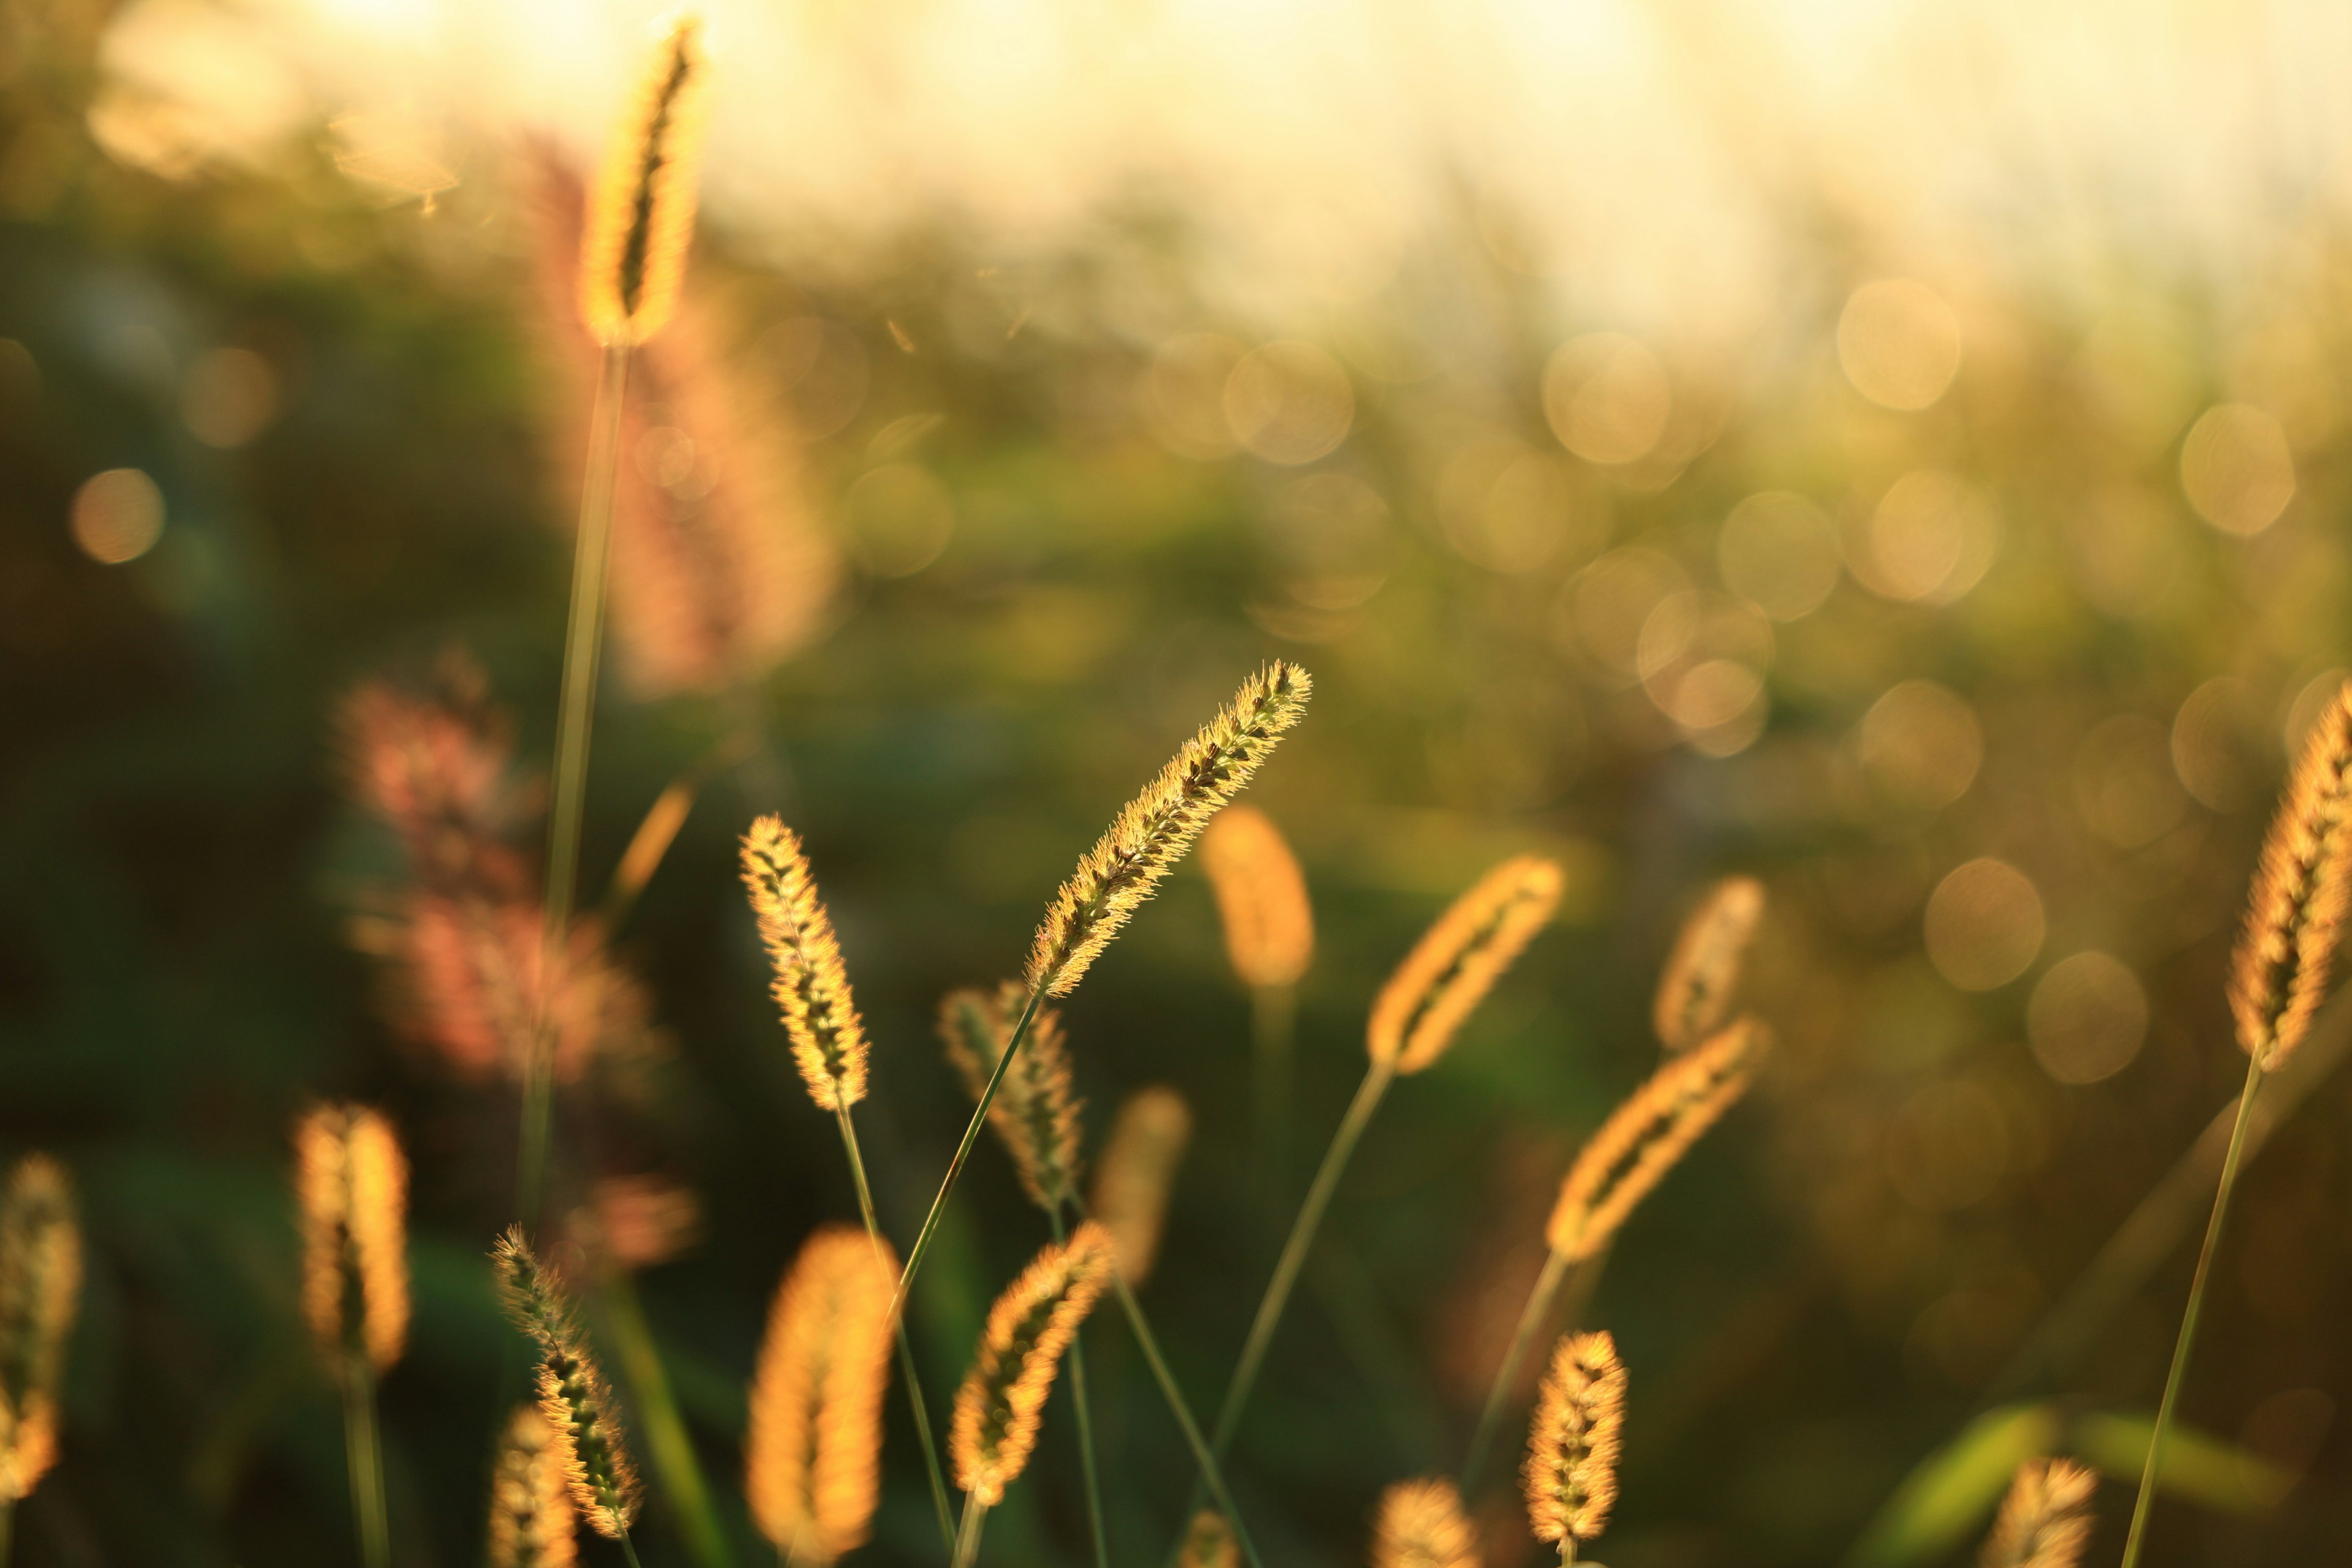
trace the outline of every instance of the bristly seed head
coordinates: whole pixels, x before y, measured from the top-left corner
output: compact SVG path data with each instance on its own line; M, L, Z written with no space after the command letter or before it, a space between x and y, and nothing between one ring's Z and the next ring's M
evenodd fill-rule
M1394 1483L1383 1492L1377 1515L1371 1560L1373 1568L1479 1568L1481 1561L1475 1529L1464 1511L1462 1499L1451 1479L1424 1479Z
M1580 1542L1593 1540L1605 1529L1617 1492L1617 1471L1627 1377L1610 1335L1603 1331L1568 1336L1559 1342L1542 1384L1522 1477L1532 1531L1538 1539L1556 1542L1569 1537Z
M1204 1509L1196 1513L1187 1531L1178 1559L1178 1568L1239 1568L1238 1542L1224 1517L1213 1510Z
M1244 682L1234 701L1192 738L1145 790L1126 806L1056 893L1033 942L1025 973L1029 989L1047 996L1064 996L1199 837L1212 816L1246 784L1286 731L1300 721L1312 689L1311 677L1297 666L1277 659Z
M1080 1161L1081 1133L1079 1116L1084 1102L1076 1099L1066 1045L1055 1009L1038 1007L1020 1051L1008 1067L989 1111L990 1122L1012 1156L1023 1188L1034 1203L1051 1213L1075 1194ZM948 1059L977 1101L1008 1046L1027 996L1023 985L1006 981L992 994L971 987L952 992L942 1000L939 1026Z
M2076 1568L2094 1531L2090 1506L2099 1479L2096 1471L2066 1459L2035 1459L2020 1466L1979 1560L1982 1568Z
M699 19L688 16L676 22L646 67L629 108L619 121L590 201L581 251L581 304L583 321L599 342L608 345L642 343L661 329L674 310L693 230L707 91L708 66L701 48Z
M1118 1271L1130 1286L1141 1285L1154 1265L1176 1171L1182 1160L1192 1130L1192 1112L1181 1095L1165 1086L1150 1086L1132 1094L1119 1108L1097 1170L1090 1214L1113 1237Z
M1073 1232L1066 1245L1048 1245L1000 1297L990 1312L974 1362L957 1395L950 1433L950 1457L956 1484L982 1507L994 1507L1025 1467L1034 1448L1043 1411L1063 1353L1108 1280L1114 1243L1101 1226L1088 1221Z
M305 1247L303 1300L311 1331L329 1367L340 1373L359 1354L380 1373L398 1360L404 1346L410 1309L404 1219L407 1166L396 1136L383 1116L364 1106L321 1104L306 1112L297 1125L298 1185Z
M790 1037L797 1065L817 1106L827 1110L845 1109L864 1098L866 1085L867 1045L830 919L818 895L800 838L774 815L759 817L741 841L741 874L775 976L772 989Z
M0 1508L27 1497L55 1460L58 1444L58 1393L81 1279L81 1242L70 1182L60 1164L37 1152L19 1160L0 1199Z
M554 1434L572 1501L597 1532L615 1540L624 1536L635 1517L642 1489L626 1450L617 1404L593 1358L565 1289L536 1256L518 1226L509 1228L493 1248L499 1294L511 1320L539 1344L541 1359L538 1375L540 1407Z
M1303 873L1286 839L1269 816L1254 806L1240 803L1220 813L1206 829L1202 845L1202 864L1214 891L1230 963L1244 984L1255 990L1294 986L1310 965L1314 950L1314 919Z
M1755 933L1766 903L1763 885L1753 878L1737 875L1719 881L1685 922L1664 971L1655 998L1653 1021L1661 1044L1669 1051L1685 1050L1713 1034L1727 1015L1738 981L1745 953Z
M555 1436L537 1405L518 1405L500 1439L494 1463L488 1552L490 1568L572 1568L577 1560L574 1513Z
M2325 996L2352 893L2352 842L2346 820L2352 812L2352 681L2347 681L2329 701L2306 741L2263 846L2243 931L2234 956L2228 989L2240 1044L2267 1071L2275 1071L2301 1041Z
M1553 914L1562 891L1563 877L1556 862L1537 857L1516 857L1494 868L1453 903L1426 931L1387 982L1374 1003L1368 1027L1368 1050L1374 1063L1391 1062L1398 1074L1408 1075L1425 1069L1444 1053L1476 1005Z

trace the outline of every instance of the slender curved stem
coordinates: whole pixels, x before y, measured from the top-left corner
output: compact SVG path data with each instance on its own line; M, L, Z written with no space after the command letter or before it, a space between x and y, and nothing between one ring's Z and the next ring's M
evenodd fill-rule
M384 1487L376 1415L373 1371L364 1355L353 1354L345 1376L343 1394L348 1463L362 1561L366 1568L389 1568L390 1559Z
M943 1544L953 1550L955 1528L928 1412L902 1314L893 1314L899 1360L918 1436L921 1446ZM836 1107L837 1122L850 1166L864 1222L878 1260L886 1257L866 1174L848 1107Z
M973 1568L987 1508L967 1494L961 1522L954 1544L951 1568Z
M1527 1300L1512 1339L1489 1391L1475 1432L1466 1452L1459 1480L1459 1489L1465 1499L1471 1496L1492 1443L1511 1390L1516 1386L1525 1361L1550 1311L1568 1270L1569 1261L1564 1252L1549 1252L1547 1260Z
M710 1491L629 1273L606 1252L600 1268L602 1326L609 1334L614 1359L625 1375L651 1467L694 1560L703 1568L734 1568L734 1558L712 1506Z
M2259 1057L2250 1057L2247 1079L2240 1099L2236 1119L2155 1423L2122 1560L2122 1568L2136 1568L2140 1556L2169 1424L2182 1386L2213 1262L2242 1161L2252 1110L2263 1076Z
M619 1539L625 1560L631 1568L642 1568L629 1532L625 1529Z
M1068 1350L1088 1517L1096 1568L1108 1568L1106 1524L1102 1504L1097 1449L1082 1339L1074 1335ZM1066 1243L1066 1235L1058 1201L1046 1208L1053 1239L1057 1246Z
M535 1222L544 1192L550 1137L556 999L561 995L576 889L586 770L604 616L622 420L629 363L629 347L619 343L606 348L593 416L575 552L556 736L556 764L551 805L541 974L531 1037L525 1063L518 1208L526 1222Z

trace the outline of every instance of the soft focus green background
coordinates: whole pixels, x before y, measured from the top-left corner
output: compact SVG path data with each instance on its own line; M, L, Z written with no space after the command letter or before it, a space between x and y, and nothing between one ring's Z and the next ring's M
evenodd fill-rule
M1236 1487L1270 1563L1360 1562L1370 1508L1383 1485L1451 1468L1537 1257L1543 1213L1577 1142L1649 1070L1648 988L1680 914L1711 877L1761 876L1772 893L1749 988L1783 1048L1757 1091L1638 1214L1583 1318L1615 1331L1632 1368L1624 1496L1599 1556L1616 1568L1841 1562L1912 1468L1979 1412L2053 1397L2046 1441L2115 1466L2097 1418L2154 1405L2194 1243L2176 1247L2078 1354L2003 1386L2003 1367L2139 1197L2235 1092L2220 985L2287 739L2351 661L2345 628L2347 308L2352 241L2315 223L2276 279L2224 305L2193 274L2119 266L2098 310L1991 270L1947 292L1965 347L1956 381L1923 410L1867 398L1868 344L1839 352L1845 302L1885 268L1826 223L1779 310L1789 352L1664 355L1675 412L1630 462L1579 456L1546 420L1544 367L1561 342L1609 326L1563 318L1502 259L1490 214L1438 226L1404 279L1344 321L1274 333L1195 293L1182 216L1144 198L1051 254L998 254L944 216L880 262L803 276L772 269L713 226L697 257L726 361L779 409L750 432L794 477L780 526L838 549L844 573L806 647L759 682L770 747L705 794L622 935L673 1051L639 1103L577 1107L568 1126L581 1170L661 1173L691 1186L707 1214L701 1240L638 1282L746 1561L761 1558L735 1498L745 1384L761 1316L783 1265L812 1224L855 1214L832 1128L805 1102L765 997L731 840L756 810L782 809L806 835L877 1044L865 1121L886 1224L909 1236L964 1117L930 1011L944 990L1016 967L1057 878L1120 804L1260 659L1293 658L1318 682L1306 723L1252 793L1294 837L1317 900L1318 956L1302 996L1294 1172L1264 1179L1251 1151L1245 1001L1225 970L1206 885L1188 870L1097 965L1066 1009L1091 1131L1132 1087L1172 1083L1199 1115L1150 1306L1197 1406L1213 1406L1286 1220L1359 1071L1370 995L1442 902L1504 853L1562 856L1565 909L1449 1055L1394 1092L1355 1163L1238 1445ZM385 205L331 162L324 134L269 171L131 169L91 141L100 7L25 0L0 23L0 1147L64 1159L82 1187L89 1279L72 1350L62 1463L20 1512L23 1564L268 1564L352 1558L337 1411L297 1323L287 1130L320 1094L386 1105L415 1163L413 1342L384 1386L394 1536L403 1563L478 1555L488 1442L521 1351L498 1322L482 1254L509 1215L511 1097L457 1082L400 1041L343 938L390 845L341 797L331 713L355 682L470 648L514 714L524 757L543 766L568 568L579 408L548 368L520 184L492 174L430 202ZM2343 1159L2352 1087L2326 1082L2252 1167L2230 1235L2184 1412L2284 1472L2284 1499L2204 1474L2206 1496L2166 1504L2151 1563L2352 1563L2352 1190ZM914 1324L942 1413L989 1298L1043 1238L999 1152L988 1147L953 1208ZM635 696L617 661L598 713L585 885L597 888L653 796L732 723L719 699ZM1121 1563L1158 1562L1190 1477L1122 1324L1089 1334ZM1085 1552L1067 1405L1057 1399L1039 1462L991 1521L989 1562L1077 1564ZM164 526L152 550L106 564L68 527L78 491L101 470L152 477ZM861 1561L933 1562L919 1468L894 1404L878 1541ZM1927 522L1881 504L1900 476L1925 468L1973 487ZM1795 491L1818 508L1777 532L1731 530L1734 506L1759 491ZM1538 1559L1499 1490L1486 1500L1494 1568ZM687 1559L658 1497L640 1534L647 1564ZM2113 1562L2127 1482L2103 1490L2095 1563ZM2015 878L1929 898L1964 863L1990 857ZM1232 368L1270 337L1320 340Z

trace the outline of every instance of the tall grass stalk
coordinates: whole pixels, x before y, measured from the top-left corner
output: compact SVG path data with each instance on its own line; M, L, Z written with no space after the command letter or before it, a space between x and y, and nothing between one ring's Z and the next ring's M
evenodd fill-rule
M1491 1385L1460 1474L1459 1489L1465 1498L1471 1497L1501 1421L1505 1405L1556 1300L1570 1267L1570 1259L1563 1252L1549 1252L1543 1268L1527 1300L1509 1345Z
M1108 1568L1106 1523L1103 1510L1097 1454L1081 1336L1073 1336L1068 1352L1090 1533L1097 1568ZM1052 1237L1056 1245L1066 1244L1066 1233L1059 1204L1047 1209Z
M694 1559L704 1568L733 1568L734 1558L713 1508L709 1490L627 1270L616 1263L607 1266L601 1282L604 1321L615 1360L629 1385L655 1476L667 1496Z
M362 1561L366 1568L389 1568L390 1557L386 1501L376 1410L373 1370L363 1354L348 1357L342 1389L348 1466ZM5 1542L0 1541L0 1561L5 1561Z
M988 1510L986 1506L967 1495L953 1547L951 1568L971 1568L976 1559L982 1531Z

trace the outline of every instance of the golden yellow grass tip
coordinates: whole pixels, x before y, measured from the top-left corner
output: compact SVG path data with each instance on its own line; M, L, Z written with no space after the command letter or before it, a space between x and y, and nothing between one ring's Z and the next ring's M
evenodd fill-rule
M599 342L610 345L643 343L666 323L674 310L693 230L709 74L697 16L676 19L647 63L629 106L616 123L597 182L590 193L581 252L581 307L584 322Z
M1213 1510L1204 1509L1196 1513L1189 1526L1178 1557L1178 1568L1239 1568L1240 1559L1237 1542L1225 1517Z
M537 1379L540 1407L554 1435L566 1485L576 1508L597 1532L614 1540L625 1536L641 1500L641 1485L627 1449L617 1405L591 1352L566 1289L533 1251L519 1225L503 1234L492 1250L499 1295L511 1320L538 1343L541 1356Z
M1547 1229L1550 1250L1576 1262L1597 1252L1703 1133L1744 1094L1769 1042L1769 1031L1757 1019L1744 1016L1694 1049L1669 1059L1614 1112L1580 1152L1563 1184Z
M1368 1026L1368 1048L1374 1063L1391 1062L1400 1075L1423 1071L1443 1054L1473 1010L1555 911L1564 885L1560 867L1550 859L1522 855L1494 867L1444 911L1410 952L1377 996Z
M493 1469L488 1552L490 1568L572 1568L577 1560L576 1523L555 1434L536 1405L523 1405L516 1408L499 1440Z
M0 1507L29 1495L56 1458L58 1436L57 1395L81 1279L80 1237L70 1182L62 1167L44 1153L22 1157L12 1172L0 1207Z
M1542 1384L1521 1477L1532 1530L1538 1540L1590 1542L1604 1531L1615 1496L1627 1377L1610 1335L1604 1331L1570 1335L1559 1343Z
M1248 783L1285 733L1301 720L1313 686L1307 671L1277 659L1244 681L1233 701L1190 740L1144 790L1126 806L1057 891L1034 937L1024 976L1030 988L1046 995L1064 996L1199 837L1212 817Z
M1161 1085L1139 1089L1120 1105L1097 1166L1090 1213L1112 1237L1118 1269L1130 1285L1140 1285L1155 1263L1174 1178L1191 1135L1192 1117L1181 1095Z
M1466 1516L1455 1483L1442 1478L1395 1482L1383 1492L1377 1513L1370 1561L1373 1568L1478 1568L1481 1562L1475 1529Z
M950 1431L950 1458L955 1483L982 1507L993 1507L1022 1472L1034 1448L1043 1411L1063 1353L1109 1279L1115 1243L1102 1226L1090 1221L1080 1226L1066 1245L1048 1245L999 1298L991 1310L973 1363L958 1393Z
M1979 1559L1981 1568L2077 1568L2094 1529L2091 1506L2099 1478L2095 1470L2063 1458L2029 1460L2019 1468Z
M819 899L802 841L778 816L768 815L756 819L740 844L741 875L774 975L772 986L800 1071L816 1105L824 1110L847 1109L866 1094L868 1048L829 915Z
M2352 802L2352 680L2329 700L2305 743L2265 840L2228 985L2240 1045L2268 1071L2276 1069L2301 1041L2326 991L2352 890L2352 870L2347 870L2347 803Z
M1309 966L1314 952L1314 920L1304 875L1282 832L1262 810L1239 803L1219 813L1205 831L1202 846L1202 863L1216 899L1229 960L1237 976L1252 990L1295 986Z
M404 1220L407 1164L391 1124L374 1110L354 1104L322 1104L307 1110L297 1124L298 1189L304 1237L304 1308L313 1335L330 1365L341 1368L351 1354L362 1353L378 1372L396 1363L404 1346L410 1310Z
M1733 876L1718 881L1684 923L1663 973L1654 1001L1654 1023L1660 1043L1672 1052L1685 1049L1711 1035L1724 1020L1738 982L1745 954L1755 934L1766 904L1763 885L1752 877Z
M990 1121L1012 1156L1024 1192L1039 1205L1052 1211L1074 1194L1080 1160L1082 1102L1075 1097L1067 1048L1056 1011L1040 1005L1034 1016L1021 1050L1007 1068L989 1112ZM1007 981L992 992L970 987L953 992L942 1000L939 1026L948 1058L976 1102L1009 1045L1027 996L1020 984Z

